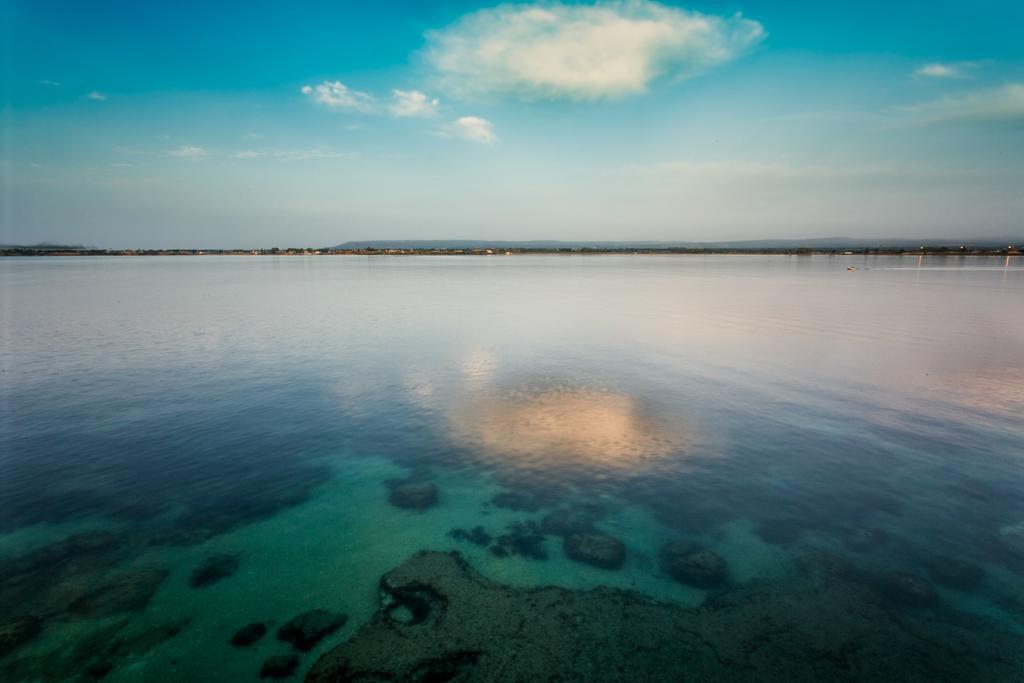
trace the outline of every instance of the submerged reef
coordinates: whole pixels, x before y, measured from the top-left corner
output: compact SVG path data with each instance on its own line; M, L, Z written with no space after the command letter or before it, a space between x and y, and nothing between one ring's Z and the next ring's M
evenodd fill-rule
M417 510L424 510L433 506L438 503L438 488L432 481L422 481L400 480L388 482L391 492L388 500L395 507Z
M0 621L0 658L37 636L43 630L43 622L39 617L29 615L10 618Z
M520 588L499 584L478 574L456 553L422 551L381 578L382 607L352 638L321 656L305 679L310 682L406 680L411 681L520 681L524 680L649 681L711 680L740 681L898 680L903 681L1018 680L1024 667L1024 638L987 624L964 625L892 609L871 588L842 578L826 561L814 560L810 569L769 587L753 584L719 593L698 609L660 603L633 592L607 588L577 591L554 587Z
M132 631L129 619L123 618L92 630L74 644L60 646L49 652L6 662L0 672L0 678L7 680L47 681L96 680L103 678L113 670L145 658L150 652L181 633L189 626L189 620L176 620L139 630Z
M189 585L193 588L201 588L209 586L235 574L239 568L240 562L238 555L226 554L221 554L208 557L197 567L193 571L189 578Z
M168 575L168 571L158 568L141 568L127 571L111 577L88 590L70 604L70 612L78 617L87 618L104 617L120 613L136 611L145 607L160 585Z
M593 505L575 505L565 508L560 508L549 513L541 520L541 530L547 534L566 536L577 533L587 533L595 530L595 524L603 515L603 510Z
M262 622L254 622L243 627L236 632L230 640L230 644L236 647L246 647L260 640L265 634L267 630L266 624Z
M298 615L279 628L277 635L278 639L289 643L296 649L303 652L311 650L320 640L344 626L348 620L348 616L344 614L318 609Z
M545 546L545 537L536 522L530 521L509 523L506 532L497 538L494 544L490 546L491 553L498 557L506 557L510 555L514 555L537 560L546 560L548 556Z
M564 552L571 559L575 561L606 569L618 569L624 564L626 555L625 545L617 538L598 532L575 533L565 537L563 543Z
M492 537L483 527L478 525L469 530L458 528L453 529L447 534L451 537L457 540L466 541L482 547L490 545Z
M673 542L666 545L662 550L662 560L665 569L676 581L702 588L710 588L723 583L728 577L728 569L726 561L715 553L702 547L698 544Z
M272 656L265 660L260 671L260 679L269 678L278 679L287 678L291 676L297 668L299 664L299 659L297 655L291 654L286 655L278 655Z

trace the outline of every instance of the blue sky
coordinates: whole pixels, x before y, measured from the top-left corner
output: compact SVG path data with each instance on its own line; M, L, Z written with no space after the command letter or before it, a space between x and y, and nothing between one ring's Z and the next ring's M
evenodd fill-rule
M1024 228L1024 2L920 3L623 2L494 4L465 2L169 3L0 0L2 243L69 242L114 247L329 245L351 239L655 239L706 240L843 235L877 237L1020 235Z

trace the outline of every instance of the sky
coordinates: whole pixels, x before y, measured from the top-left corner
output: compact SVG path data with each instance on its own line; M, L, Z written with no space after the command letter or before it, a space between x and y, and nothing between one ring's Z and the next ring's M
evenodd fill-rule
M648 0L506 4L421 0L413 2L215 2L0 0L0 244L67 243L113 248L328 246L349 240L422 239L696 240L828 237L998 237L1024 235L1024 2L954 2L655 2Z

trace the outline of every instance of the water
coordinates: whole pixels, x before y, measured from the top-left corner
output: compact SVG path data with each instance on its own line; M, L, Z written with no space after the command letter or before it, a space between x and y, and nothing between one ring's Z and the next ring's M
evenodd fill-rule
M509 586L618 587L684 608L707 608L709 596L743 596L752 585L770 593L819 584L823 566L878 608L869 624L935 630L901 654L912 665L949 647L972 651L942 624L996 644L1011 659L1024 641L1024 263L1013 259L914 257L642 256L49 258L1 260L0 441L0 633L18 616L33 615L32 632L0 661L7 680L67 680L87 673L108 680L254 680L266 657L291 651L273 634L298 613L317 608L346 613L350 621L301 657L300 676L326 651L354 636L379 608L378 579L420 549L459 550L480 573ZM448 533L481 525L491 537L564 508L585 511L597 529L624 542L625 560L618 570L570 560L557 534L541 535L544 559L496 552ZM673 579L662 548L668 543L695 543L725 560L728 578L710 587ZM439 502L423 511L390 505L390 490L405 480L434 482ZM235 555L238 571L206 587L191 588L189 575L206 557ZM269 635L246 649L227 644L235 630L255 620L270 623ZM925 581L925 596L892 588L898 572ZM765 635L785 646L786 632Z

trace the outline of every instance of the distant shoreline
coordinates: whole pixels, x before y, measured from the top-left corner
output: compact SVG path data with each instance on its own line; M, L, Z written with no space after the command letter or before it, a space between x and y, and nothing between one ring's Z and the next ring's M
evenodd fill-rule
M488 249L484 248L462 249L305 249L149 249L143 250L121 249L55 249L20 247L0 249L0 257L34 257L57 256L66 257L99 256L145 257L166 256L280 256L284 257L305 256L465 256L570 255L774 255L885 256L994 256L1021 255L1021 248L975 248L966 246L957 248L945 247L921 247L917 249L869 248L824 249L818 248L768 248L746 249L682 248L508 248Z

